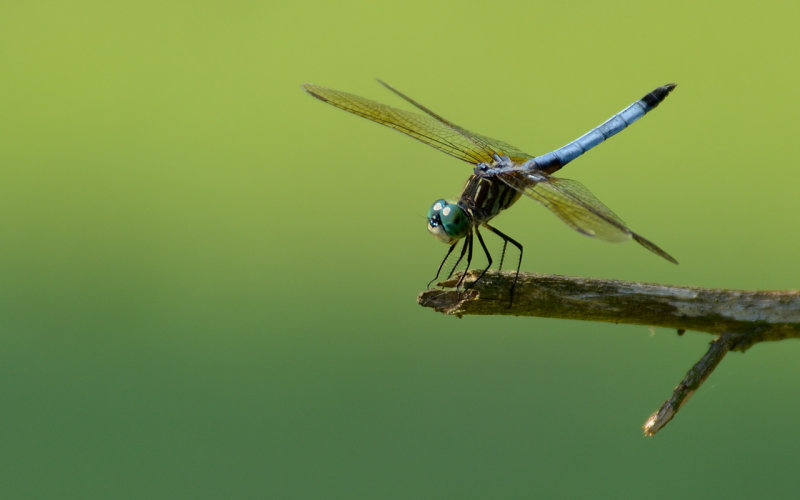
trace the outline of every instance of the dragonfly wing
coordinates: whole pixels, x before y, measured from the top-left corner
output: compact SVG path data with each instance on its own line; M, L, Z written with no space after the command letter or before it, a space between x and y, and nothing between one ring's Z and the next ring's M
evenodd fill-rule
M401 92L385 82L379 79L379 83L412 105L438 121L457 131L485 150L497 155L506 156L518 163L521 163L533 157L532 156L505 142L475 133L467 130L453 123L439 115L420 103Z
M426 113L425 115L400 109L352 94L305 83L302 88L311 95L336 107L399 131L443 152L471 164L494 162L493 155L521 156L528 160L530 156L509 145L468 131L446 120L385 84L391 90Z
M352 94L347 93L306 83L303 88L311 95L336 107L399 131L454 157L469 163L491 162L491 152L483 150L479 145L474 143L453 128L431 117L396 108Z
M593 195L584 185L577 181L538 174L529 174L516 173L500 176L506 183L542 204L568 225L583 234L610 242L621 242L632 238L645 248L671 262L678 264L675 259L655 244L628 228L624 221Z
M500 156L506 156L516 163L520 164L534 157L505 142L478 134L473 133L463 129L459 128L462 133L467 134L473 137Z
M567 224L583 234L601 239L606 241L617 242L625 241L631 238L632 232L623 221L591 193L587 188L577 181L537 174L535 177L538 181L525 182L526 175L515 176L515 188L542 204Z

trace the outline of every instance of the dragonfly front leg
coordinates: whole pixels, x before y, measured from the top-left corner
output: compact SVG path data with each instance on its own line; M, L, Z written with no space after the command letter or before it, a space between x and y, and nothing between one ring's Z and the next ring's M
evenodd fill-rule
M437 270L435 277L431 280L429 282L426 286L427 289L430 289L431 284L438 279L442 269L446 262L449 257L454 250L458 243L457 241L451 245L440 265ZM463 250L462 255L463 257Z
M470 231L465 238L464 248L468 249L467 250L467 261L465 269L458 281L456 285L456 290L459 290L462 284L471 264L473 245L473 233L474 232ZM454 270L458 263L458 261L451 272L451 276ZM463 248L462 250L462 258L463 256ZM459 257L459 261L462 259Z
M460 254L456 262L447 276L447 279L450 279L454 273L459 264L463 258L466 252L467 248L467 244L466 237L460 253Z

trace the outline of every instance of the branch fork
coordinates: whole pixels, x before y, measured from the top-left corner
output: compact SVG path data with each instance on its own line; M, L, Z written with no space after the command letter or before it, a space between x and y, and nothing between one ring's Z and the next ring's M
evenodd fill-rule
M513 304L509 305L509 292L515 276L514 272L489 271L476 283L477 271L469 271L464 278L464 290L451 289L458 283L460 275L438 284L445 290L427 290L418 295L418 304L449 315L518 315L613 322L674 328L681 334L688 329L716 335L708 350L675 388L672 395L643 425L645 435L652 436L665 426L709 376L730 350L744 352L756 343L800 337L800 291L750 291L691 287L529 273L520 273L515 291Z

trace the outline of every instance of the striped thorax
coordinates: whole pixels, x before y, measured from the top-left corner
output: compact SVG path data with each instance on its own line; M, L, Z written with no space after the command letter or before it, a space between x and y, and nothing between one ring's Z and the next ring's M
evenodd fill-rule
M520 198L521 193L508 185L496 176L484 176L477 174L472 174L467 181L458 204L470 215L474 225L480 225L487 222L509 207Z

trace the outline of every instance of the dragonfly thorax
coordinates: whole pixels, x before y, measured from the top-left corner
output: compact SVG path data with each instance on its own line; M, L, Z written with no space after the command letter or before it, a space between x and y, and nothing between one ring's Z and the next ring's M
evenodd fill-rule
M475 225L479 225L489 221L503 210L507 209L520 197L521 193L496 176L485 176L481 174L472 174L468 180L462 192L459 205L468 212Z
M469 216L458 204L448 202L443 199L435 201L429 210L427 218L428 222L427 228L429 232L441 241L448 244L452 244L467 235L471 226L471 221Z

